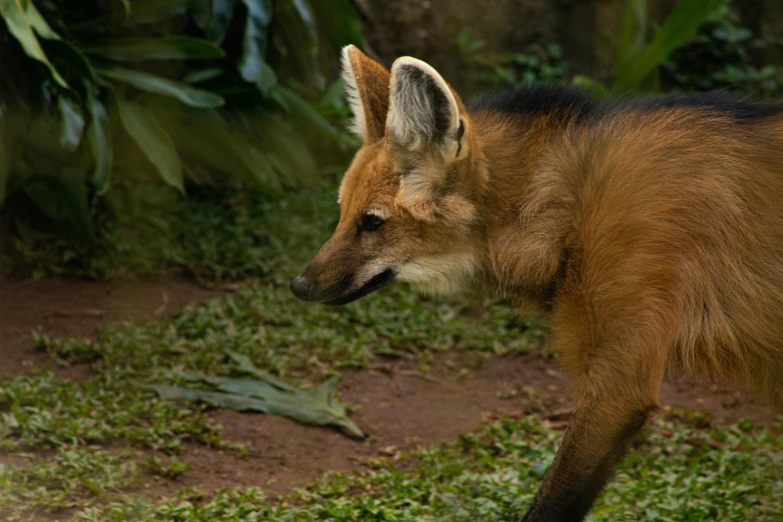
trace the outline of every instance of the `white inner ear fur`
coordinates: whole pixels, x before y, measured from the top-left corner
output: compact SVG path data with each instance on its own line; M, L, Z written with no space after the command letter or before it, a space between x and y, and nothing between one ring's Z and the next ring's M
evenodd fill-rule
M431 141L435 137L438 113L442 108L434 106L432 97L428 95L426 83L413 81L409 70L413 68L429 77L446 98L449 117L447 138L456 137L460 120L457 102L449 86L436 70L423 61L410 57L400 57L394 63L391 70L391 83L390 108L387 119L387 129L404 144L416 148Z
M358 88L356 77L349 55L349 48L352 46L347 46L342 49L342 78L345 85L345 91L348 104L351 109L353 116L350 126L351 131L364 141L367 134L366 118L364 108Z

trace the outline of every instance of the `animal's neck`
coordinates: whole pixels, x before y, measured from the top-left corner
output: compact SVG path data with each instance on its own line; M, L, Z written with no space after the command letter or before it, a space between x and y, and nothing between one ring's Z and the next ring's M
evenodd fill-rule
M565 265L568 234L571 225L576 201L574 179L559 157L573 151L561 128L548 127L546 120L530 121L501 121L488 117L477 119L482 160L488 181L479 204L481 216L481 235L484 246L483 270L490 286L502 295L515 300L535 301L544 311Z

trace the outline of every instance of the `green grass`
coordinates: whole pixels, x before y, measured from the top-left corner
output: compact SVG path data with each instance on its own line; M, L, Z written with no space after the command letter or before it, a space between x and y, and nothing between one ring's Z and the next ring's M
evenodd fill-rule
M79 383L46 373L0 380L0 446L13 457L11 464L0 465L0 518L27 519L36 513L66 509L78 520L204 520L351 520L512 520L530 500L552 456L560 433L545 429L533 418L494 424L451 445L426 448L405 458L400 469L379 459L371 472L331 476L282 502L269 502L258 489L205 492L187 491L153 503L138 493L148 475L175 477L188 473L186 441L242 452L243 447L228 445L201 406L165 401L137 386L141 382L180 384L182 371L222 375L231 372L226 349L247 355L258 366L297 384L314 384L345 367L365 367L375 357L413 357L424 372L438 351L470 351L491 356L540 349L541 330L516 318L511 310L496 304L489 313L463 308L474 296L450 300L421 298L401 284L344 307L334 308L301 303L291 296L286 286L330 233L337 215L332 185L324 185L292 197L276 199L248 194L227 203L195 203L178 228L189 231L176 244L178 267L209 282L248 277L250 283L233 295L190 306L167 322L112 325L97 340L34 338L37 345L61 365L87 364L93 376ZM631 456L598 507L597 520L777 520L783 513L774 498L782 498L783 441L747 425L720 431L682 422L655 429L649 442ZM112 256L98 258L103 267L122 267ZM721 442L717 450L699 442L707 439Z
M245 277L253 282L233 295L189 306L171 321L112 325L94 342L81 339L56 339L35 335L35 343L59 365L88 364L93 371L91 379L78 383L46 373L0 380L0 445L7 451L51 450L57 458L75 450L84 464L102 458L103 447L142 449L177 455L186 441L224 447L219 427L211 424L202 407L162 400L136 385L144 382L183 384L182 371L227 375L232 367L224 352L229 349L250 357L259 368L270 370L287 379L313 384L343 367L365 367L373 357L416 356L423 371L434 353L445 350L469 350L492 354L522 352L540 343L540 332L519 321L511 311L500 306L493 314L468 313L453 301L419 298L408 288L400 285L345 307L316 306L298 301L288 291L288 281L302 268L334 227L337 210L333 203L334 187L325 185L292 197L275 200L255 195L238 196L232 203L193 203L188 221L178 226L190 232L179 243L188 272L212 281ZM0 495L0 509L21 503L58 508L103 497L76 483L44 481L45 473L57 474L56 461L32 457L30 466L9 471L14 488ZM104 460L104 467L123 488L134 484L136 474L126 472L125 460ZM46 492L33 497L19 493L30 488L33 483ZM96 262L108 267L113 257L98 257ZM57 270L71 270L66 263Z
M347 474L334 473L281 502L269 502L259 489L224 490L203 499L192 490L183 490L180 495L157 502L129 499L81 512L76 520L115 522L140 520L171 521L228 521L253 520L358 522L363 521L407 522L412 521L494 522L516 520L531 500L545 470L553 458L560 433L543 428L535 417L518 420L503 420L490 425L475 434L464 435L458 442L419 450L403 460L400 467L378 459L375 469ZM596 505L593 515L596 521L771 521L783 518L783 482L779 475L783 460L783 439L762 431L745 432L737 428L709 430L659 423L649 436L622 466L614 481ZM712 439L713 445L704 444L704 439Z

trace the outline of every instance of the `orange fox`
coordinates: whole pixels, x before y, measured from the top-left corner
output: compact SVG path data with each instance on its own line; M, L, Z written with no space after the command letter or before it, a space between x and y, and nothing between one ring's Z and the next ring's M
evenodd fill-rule
M290 288L299 299L345 304L395 281L405 281L430 292L448 293L476 283L552 320L551 340L578 389L578 404L555 459L524 521L582 521L636 434L659 405L659 388L667 365L714 379L741 377L779 407L783 407L783 106L740 101L723 94L598 102L574 88L537 86L480 98L467 109L458 95L430 65L410 57L397 58L390 72L351 45L343 51L344 76L357 134L364 140L339 188L340 219L337 230Z

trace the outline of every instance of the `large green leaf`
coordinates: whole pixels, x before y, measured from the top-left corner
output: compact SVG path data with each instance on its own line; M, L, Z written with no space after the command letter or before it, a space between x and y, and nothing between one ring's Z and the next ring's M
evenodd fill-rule
M94 160L94 165L92 181L98 195L102 195L106 193L109 187L113 158L113 149L108 117L104 106L93 92L94 87L87 85L87 106L91 119L87 129L87 135Z
M61 123L61 130L60 143L65 150L72 151L78 148L85 125L84 117L79 102L71 98L69 94L63 93L58 96L58 108L60 113Z
M318 33L315 18L308 0L292 0L303 29L303 33L307 35L307 38L302 38L296 46L296 50L301 48L302 60L303 64L309 62L308 70L312 71L316 79L318 89L324 88L324 81L320 73L318 61Z
M84 47L83 51L89 54L95 54L104 56L114 60L123 61L167 60L188 59L214 59L223 57L224 53L220 47L207 40L183 36L173 36L158 38L146 38L142 37L115 39L93 47Z
M24 4L25 12L28 21L35 32L42 38L49 40L61 40L60 36L54 31L51 28L37 9L32 0L23 0L21 4Z
M260 91L264 96L268 96L272 88L277 85L278 79L274 70L268 63L264 62L262 65L261 71L257 80L256 85Z
M75 46L69 42L64 40L60 40L51 44L48 48L51 59L58 69L65 72L70 77L78 77L85 81L95 84L97 83L97 76L90 62L84 54Z
M166 183L184 192L183 180L181 163L177 152L170 137L162 127L153 114L142 105L125 99L118 99L118 104L120 119L124 128L157 170Z
M45 65L56 82L64 88L69 88L68 84L52 64L46 55L35 33L43 37L52 39L57 36L48 26L31 2L24 2L20 0L0 0L0 12L11 34L20 44L27 55ZM29 14L32 13L32 20Z
M302 125L300 131L295 130L291 123L295 118L284 118L273 112L253 111L235 117L235 124L251 142L259 144L263 149L255 147L246 153L256 165L269 165L273 170L273 177L264 179L266 184L292 186L315 179L318 171L318 163L313 156L310 148L313 135L313 127L308 124Z
M244 80L250 82L256 82L262 70L262 65L265 59L267 39L267 32L270 21L270 8L267 0L242 0L247 9L247 18L243 43L243 51L238 63L240 73Z
M722 5L723 0L680 0L666 19L652 41L637 53L627 64L616 77L615 88L621 91L630 91L637 90L644 80L655 71L662 61L672 52L697 32L699 28L710 16L717 9ZM637 0L627 0L632 3Z
M315 81L318 88L323 88L323 79L320 75L317 57L317 33L314 18L306 0L282 0L276 6L277 25L285 38L288 55L288 60L292 63L294 70L299 71L303 81L308 82Z
M322 116L308 103L293 91L281 85L276 85L275 90L284 102L286 109L295 121L304 123L317 132L326 137L337 140L341 137L339 131L327 120Z
M225 75L224 69L217 67L213 67L211 68L193 71L187 74L182 78L183 82L190 84L194 84L214 79Z
M208 384L219 391L199 390L173 386L159 385L141 385L145 388L153 390L165 398L205 402L217 406L242 411L252 411L283 416L293 419L305 424L324 426L335 426L343 429L353 437L363 439L367 436L347 417L345 407L336 399L336 391L340 378L335 376L330 378L319 387L307 390L299 390L259 371L248 361L243 371L256 377L257 379L216 377L185 373L184 378L191 382Z
M5 121L3 117L3 109L0 105L0 207L2 207L7 195L7 188L11 170L11 160L10 139L4 126L5 125Z
M224 105L224 98L214 93L192 87L186 84L144 72L128 69L114 67L114 68L103 69L99 71L102 76L109 79L127 84L144 91L167 96L174 98L187 105L198 108L215 108Z
M356 10L350 0L317 0L311 3L319 27L335 46L340 47L351 44L360 47L364 47L363 28L362 23Z
M648 25L647 16L648 11L647 0L628 0L625 6L620 34L617 44L617 54L616 58L619 69L628 65L637 54L645 45Z
M296 388L276 378L269 373L260 371L252 362L248 356L231 350L227 350L226 354L237 366L238 371L251 375L257 379L284 391L297 392Z
M208 22L205 29L205 33L206 37L215 42L222 42L226 35L234 8L235 0L212 0L211 11Z
M201 165L216 173L222 173L243 181L261 186L266 189L278 188L274 171L269 163L267 155L257 148L257 144L268 146L240 129L235 123L230 124L217 110L194 109L174 103L162 98L156 102L155 108L161 123L171 136L180 154L190 162Z

